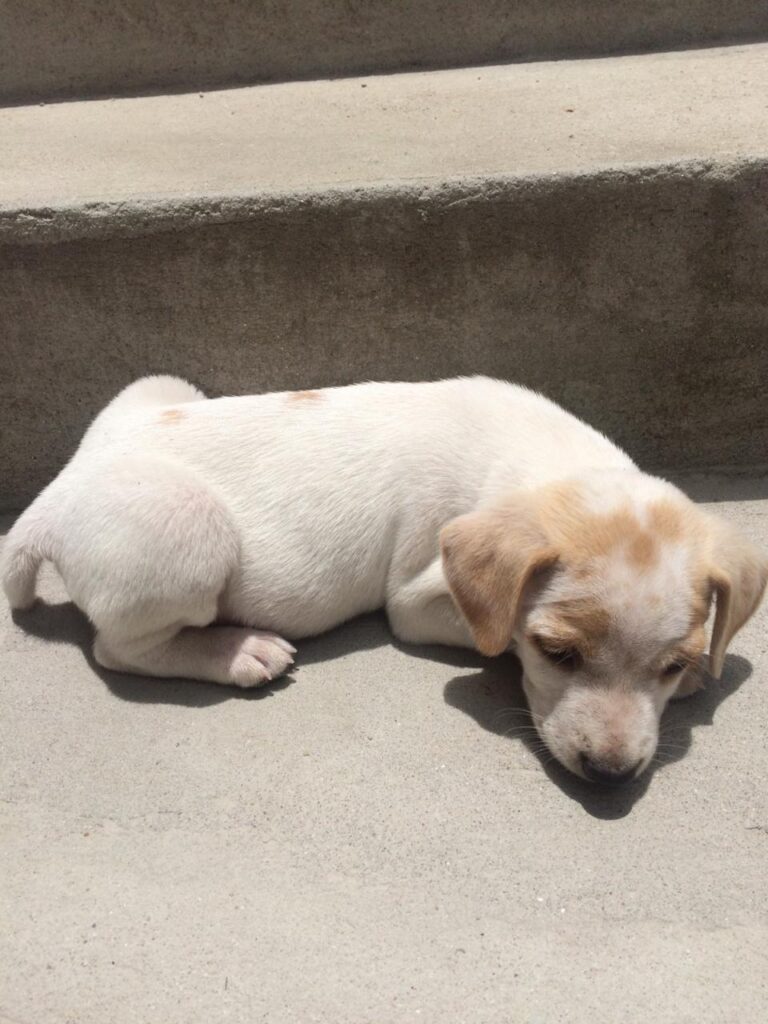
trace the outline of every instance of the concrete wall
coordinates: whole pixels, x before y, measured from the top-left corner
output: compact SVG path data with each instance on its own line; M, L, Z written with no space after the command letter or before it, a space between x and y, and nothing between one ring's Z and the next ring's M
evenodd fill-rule
M506 61L518 59L680 47L768 37L768 5L762 0L575 0L417 0L266 0L126 0L119 4L90 0L0 0L0 102L19 102L78 96L124 94L296 78Z
M140 374L165 371L186 375L211 395L338 384L368 378L420 379L479 372L517 380L543 390L615 437L647 465L686 468L722 465L742 467L765 463L768 450L768 204L768 164L714 172L706 168L485 183L482 188L450 187L335 195L323 201L272 202L230 221L220 207L208 224L187 216L159 233L133 233L129 221L115 235L0 247L0 320L3 325L3 372L0 378L0 482L5 507L21 507L62 466L90 418L118 389Z

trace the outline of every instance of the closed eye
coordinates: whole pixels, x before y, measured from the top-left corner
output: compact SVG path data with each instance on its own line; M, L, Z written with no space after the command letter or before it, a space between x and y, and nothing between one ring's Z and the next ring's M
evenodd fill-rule
M565 671L574 671L582 665L583 660L580 652L576 647L568 645L558 645L535 635L533 641L541 655L552 664Z
M670 678L681 673L689 664L683 660L677 660L668 664L661 672L662 677Z

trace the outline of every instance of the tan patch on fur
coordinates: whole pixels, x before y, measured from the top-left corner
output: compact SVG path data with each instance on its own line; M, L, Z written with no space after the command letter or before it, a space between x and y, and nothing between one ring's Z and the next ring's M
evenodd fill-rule
M710 523L710 564L708 576L709 592L716 594L716 609L712 632L710 655L711 669L716 678L720 678L726 651L733 637L748 620L758 607L768 584L768 559L746 539L738 535L728 524L712 519Z
M693 664L698 661L705 649L706 645L706 634L703 623L697 623L681 646L679 652L682 658Z
M687 665L680 684L676 692L679 697L694 692L703 686L702 665L702 656L706 648L706 633L703 625L696 625L687 637L672 650L668 652L664 660L667 665L673 660ZM659 671L663 671L664 663L658 666Z
M691 610L691 625L692 629L702 628L709 617L711 604L711 589L708 578L704 578L702 570L697 570L695 580L693 585L694 593L693 604Z
M550 489L540 510L544 530L574 576L583 580L596 579L600 572L599 559L614 552L623 553L631 566L641 573L651 571L663 556L664 545L687 545L692 562L689 570L692 593L689 636L681 652L689 661L696 661L704 647L704 626L709 616L712 591L711 571L707 562L708 540L706 523L695 507L668 500L659 500L648 505L642 522L627 505L605 515L597 515L585 509L577 485L557 485ZM590 622L588 615L584 623L586 635L590 626L600 627L602 621ZM661 595L651 599L658 608L662 602Z
M580 638L580 646L588 655L597 644L608 635L611 623L611 616L609 610L598 601L585 600L574 602L570 602L566 608L559 610L559 616Z
M659 501L650 505L648 510L651 530L662 540L668 542L682 541L686 535L686 531L689 527L685 520L690 520L690 516L686 516L685 510L669 501Z
M444 568L452 595L470 626L476 645L482 653L493 656L502 652L510 643L522 595L528 582L536 572L555 561L556 553L536 543L536 533L531 531L523 518L508 515L509 510L487 509L456 518L441 531L440 540Z
M539 635L555 648L575 647L586 657L592 656L609 632L611 623L611 616L609 610L597 600L583 599L552 607L552 619L548 621L546 627L537 631Z
M163 411L160 415L161 422L168 424L177 423L187 415L181 410L177 408L170 408Z
M289 394L287 400L289 403L310 402L319 400L323 397L321 392L312 390L305 390L303 391L293 392Z
M539 501L538 509L544 533L561 553L562 559L582 578L589 578L592 574L588 564L622 547L629 563L640 572L649 570L658 563L663 543L682 543L687 536L691 536L697 524L686 510L669 501L659 501L648 505L645 524L635 515L629 503L604 515L591 512L586 508L577 484L557 484L545 489Z
M576 578L588 584L602 573L601 559L613 553L625 558L638 573L649 571L660 562L666 544L686 544L694 561L689 573L693 592L689 636L681 647L691 660L699 656L703 643L702 627L708 616L713 583L708 556L708 525L695 507L664 499L649 504L641 516L636 515L630 503L601 515L588 509L577 484L554 484L533 495L513 494L501 504L454 520L443 532L443 553L450 590L472 628L478 648L485 653L499 653L514 628L515 610L529 579L536 570L559 561ZM611 612L596 600L588 598L553 609L545 635L555 644L578 646L586 655L610 632Z
M649 531L638 530L629 542L628 553L629 561L637 568L641 570L648 569L655 564L659 556L659 547L653 535Z

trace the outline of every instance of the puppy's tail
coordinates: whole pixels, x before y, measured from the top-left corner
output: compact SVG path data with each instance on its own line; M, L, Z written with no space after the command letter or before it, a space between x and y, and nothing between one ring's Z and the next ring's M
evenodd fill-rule
M54 558L55 554L50 519L51 512L48 491L44 491L16 522L5 540L0 557L0 578L11 609L27 609L35 602L35 586L39 568L42 560Z

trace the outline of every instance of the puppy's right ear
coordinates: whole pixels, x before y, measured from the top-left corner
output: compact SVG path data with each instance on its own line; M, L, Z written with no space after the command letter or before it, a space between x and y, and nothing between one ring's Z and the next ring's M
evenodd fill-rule
M512 501L498 507L483 509L456 518L444 527L439 537L444 571L453 599L466 619L478 650L485 655L495 656L507 649L511 643L525 588L535 573L555 563L558 554L547 542L539 527L532 507L524 501Z
M722 672L726 651L734 635L756 611L768 584L768 559L750 543L739 535L730 525L714 518L710 519L713 543L712 566L710 573L710 584L716 596L716 611L711 640L710 661L712 674L719 679Z

